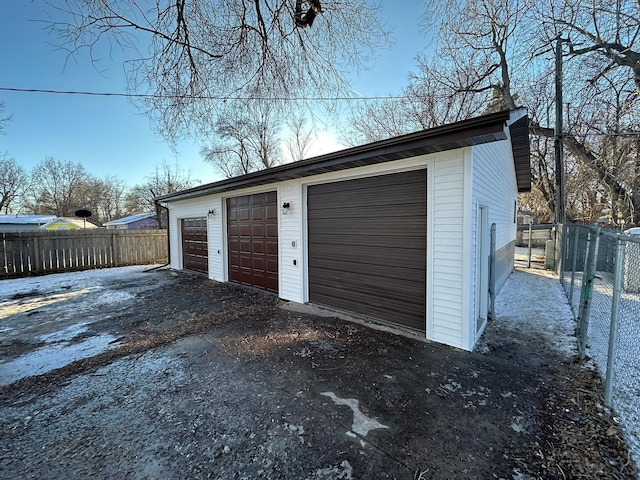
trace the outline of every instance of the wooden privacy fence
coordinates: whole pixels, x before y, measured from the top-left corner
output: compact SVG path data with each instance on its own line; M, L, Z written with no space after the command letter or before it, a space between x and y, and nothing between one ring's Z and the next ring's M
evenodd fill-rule
M78 270L134 265L167 263L167 230L89 230L39 231L9 232L0 232L0 279L4 278Z

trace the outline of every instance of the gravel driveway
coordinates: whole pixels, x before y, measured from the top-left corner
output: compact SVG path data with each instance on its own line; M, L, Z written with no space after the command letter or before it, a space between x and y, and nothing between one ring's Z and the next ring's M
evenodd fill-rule
M57 283L50 278L12 280L0 296L2 371L8 385L0 388L0 478L254 479L485 478L562 478L564 470L609 478L635 478L635 468L610 413L598 406L598 393L588 394L597 375L577 364L562 348L543 344L545 332L537 333L505 315L489 326L479 352L470 353L331 318L325 318L283 309L277 296L187 274L127 267L77 281L85 273L67 274ZM100 346L77 356L66 356L69 363L11 377L10 370L22 358L53 347L86 352L77 345L101 337ZM527 272L516 272L508 282L520 281ZM567 335L565 324L553 336ZM589 439L587 449L579 438Z

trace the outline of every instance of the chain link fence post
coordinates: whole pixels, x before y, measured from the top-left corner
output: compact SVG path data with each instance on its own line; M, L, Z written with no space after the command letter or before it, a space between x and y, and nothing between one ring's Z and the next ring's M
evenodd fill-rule
M571 281L569 295L569 304L574 311L573 298L575 283L575 277L577 265L578 244L579 236L579 229L576 225L572 227L574 233L573 238L572 260L571 263Z
M528 232L528 255L527 268L531 268L531 264L532 246L532 222L529 223Z
M578 345L579 357L582 361L586 355L586 348L587 342L592 290L595 278L595 274L597 266L601 228L599 225L591 236L595 236L595 242L593 242L593 250L588 257L589 262L585 265L585 269L582 289L584 293L581 297L580 311L578 317Z
M622 287L624 258L625 254L625 241L618 237L615 258L614 281L612 303L609 339L607 357L607 364L605 382L605 387L604 402L606 407L612 407L612 397L614 377L614 367L618 334L618 315L620 304L620 299Z

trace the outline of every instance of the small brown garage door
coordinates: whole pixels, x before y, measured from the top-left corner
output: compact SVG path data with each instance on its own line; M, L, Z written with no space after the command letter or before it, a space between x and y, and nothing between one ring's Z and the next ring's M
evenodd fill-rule
M200 217L196 218L182 219L182 238L183 264L184 268L204 273L208 273L208 252L207 229L207 221L206 217Z
M426 327L425 315L426 285L426 170L416 171L312 186L308 186L309 297L312 302L352 311L424 331Z
M270 192L231 198L227 199L228 223L229 280L243 284L254 286L278 293L278 217L277 192Z

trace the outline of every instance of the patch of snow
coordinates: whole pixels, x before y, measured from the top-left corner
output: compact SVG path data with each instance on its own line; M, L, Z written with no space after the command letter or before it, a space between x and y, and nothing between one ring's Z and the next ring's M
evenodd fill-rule
M108 349L117 346L117 343L112 343L116 338L106 334L92 337L78 343L56 343L46 346L26 355L21 356L14 360L0 363L0 385L8 385L22 378L42 374L64 366L76 360L91 357Z
M88 330L87 325L89 324L85 322L72 325L61 330L59 330L49 334L40 335L38 339L47 343L52 343L67 342Z
M309 479L343 480L353 480L353 468L347 460L343 460L338 467L337 466L326 468L316 470Z
M290 432L295 433L300 436L304 434L304 427L302 426L298 426L285 422L285 429L289 430Z
M511 329L516 329L529 338L538 338L558 353L569 358L577 354L577 342L575 336L575 328L576 324L563 289L555 273L536 269L516 269L502 288L497 296L495 305L497 318L494 322L495 326L504 325ZM491 346L486 344L488 335L484 335L477 344L476 351L483 353L491 352ZM536 299L545 299L536 303Z
M527 422L524 416L515 416L511 425L511 428L518 433L526 433L529 431L530 427Z
M145 270L153 267L153 265L140 265L134 266L88 270L80 272L69 272L52 274L34 277L1 280L0 302L15 296L32 292L44 292L48 295L69 290L74 291L98 285L103 285L116 282L123 282L129 280L132 275L142 275Z
M135 296L125 291L113 291L109 290L100 294L98 297L92 300L92 303L98 305L104 305L117 303L121 303L131 299L135 298Z
M527 474L522 473L519 468L517 468L513 470L513 474L512 476L513 480L534 480L534 477L532 477Z
M359 410L359 401L356 399L341 399L331 392L322 392L321 395L328 396L338 405L344 405L349 407L354 411L354 416L351 431L361 436L366 437L370 430L383 428L388 429L389 427L382 424L376 420L365 415Z

